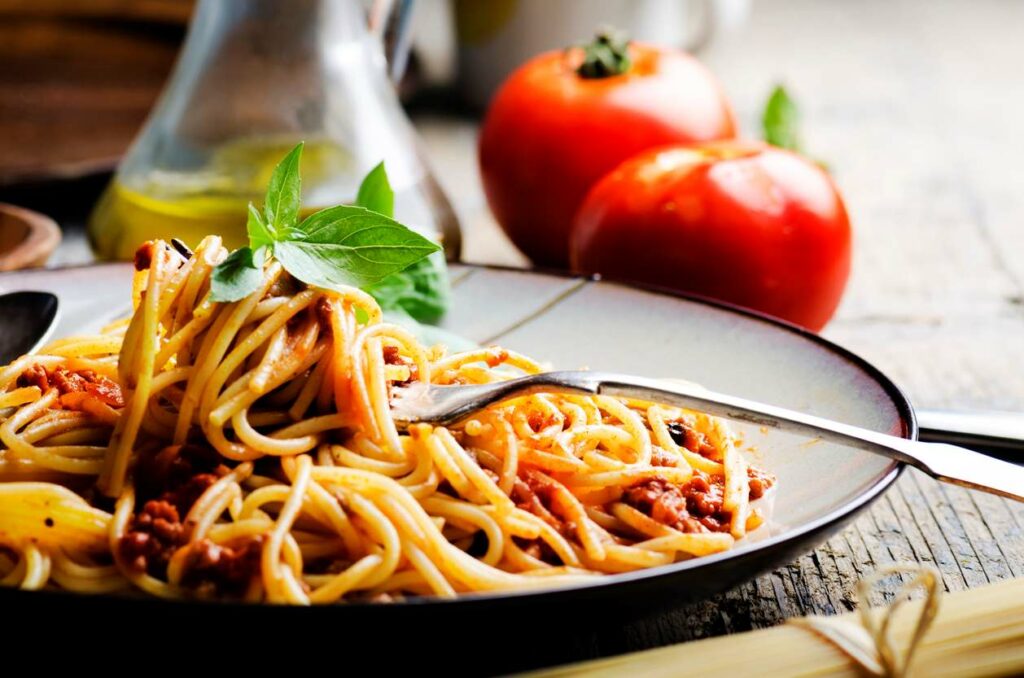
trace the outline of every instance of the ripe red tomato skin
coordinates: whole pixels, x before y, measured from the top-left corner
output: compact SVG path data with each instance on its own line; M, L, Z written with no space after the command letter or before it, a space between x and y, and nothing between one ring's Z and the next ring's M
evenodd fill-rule
M852 236L846 209L829 175L818 166L790 152L755 142L729 141L687 149L656 149L625 162L592 188L576 216L570 242L573 270L708 296L776 316L818 332L833 315L849 278Z
M566 268L568 261L568 236L573 217L588 189L610 170L629 157L652 147L735 137L736 127L733 111L716 80L698 61L680 51L660 49L635 43L629 49L634 63L628 74L588 80L575 74L580 55L558 51L537 56L512 74L492 100L481 130L479 158L484 188L492 212L515 245L537 265Z

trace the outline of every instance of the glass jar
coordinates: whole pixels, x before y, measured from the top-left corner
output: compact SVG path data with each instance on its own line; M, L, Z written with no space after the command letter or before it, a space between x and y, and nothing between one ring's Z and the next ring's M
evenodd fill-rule
M458 258L460 238L456 216L421 154L418 141L389 80L382 42L369 30L360 0L199 0L182 52L162 97L126 155L89 220L89 239L98 258L129 259L141 242L154 238L180 238L193 247L207 233L221 234L230 248L245 243L246 203L261 201L274 165L299 141L306 141L302 160L303 206L307 212L354 200L360 181L382 159L395 192L395 217L402 223L441 242L449 259Z

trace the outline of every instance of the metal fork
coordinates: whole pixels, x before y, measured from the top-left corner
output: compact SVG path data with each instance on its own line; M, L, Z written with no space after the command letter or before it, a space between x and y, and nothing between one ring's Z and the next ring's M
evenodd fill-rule
M958 446L909 440L787 409L728 395L711 392L699 387L619 374L585 371L554 371L483 385L438 386L415 383L395 390L392 413L396 423L403 429L414 423L449 425L460 422L486 406L514 397L535 393L571 393L632 398L686 408L733 420L815 436L891 458L914 467L941 481L1024 501L1024 468Z

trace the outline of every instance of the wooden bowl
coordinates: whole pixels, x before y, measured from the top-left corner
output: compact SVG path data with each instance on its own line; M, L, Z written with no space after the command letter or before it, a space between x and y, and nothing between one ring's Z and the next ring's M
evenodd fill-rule
M9 271L43 266L61 240L61 231L54 220L40 213L0 202L0 271Z

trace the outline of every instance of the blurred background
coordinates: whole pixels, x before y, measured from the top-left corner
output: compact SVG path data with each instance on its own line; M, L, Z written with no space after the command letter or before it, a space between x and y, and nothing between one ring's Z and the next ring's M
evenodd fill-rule
M742 134L758 137L761 114L773 87L782 82L799 107L804 148L827 165L846 202L854 232L852 276L841 305L826 333L911 383L915 402L934 406L951 405L943 394L956 394L957 403L1011 409L1024 393L1024 373L1006 367L1024 362L1024 244L1022 175L1024 102L1017 71L1024 60L1024 3L1001 0L707 0L582 1L500 0L419 0L363 5L374 32L382 36L395 91L380 92L381 83L358 80L352 58L331 46L361 41L340 21L335 43L317 45L340 72L319 74L343 85L348 101L322 104L377 141L374 150L395 140L394 179L410 184L409 210L445 236L449 254L474 263L529 265L494 221L482 189L476 156L480 117L499 82L531 54L587 41L597 27L611 22L639 39L691 50L717 77L734 106ZM86 226L115 170L164 89L196 5L189 0L0 0L0 179L0 201L32 208L57 219L64 239L49 258L48 266L88 263L100 253L89 246ZM291 97L304 56L299 46L280 74L256 62L247 66L266 75L265 88L247 91L245 103L233 101L222 84L243 77L231 72L204 80L215 60L197 46L189 99L168 105L167 116L203 113L204 124L231 105L220 125L260 124L257 114ZM276 32L253 36L243 52L265 57L273 38L309 28L299 3L288 3L287 16L274 14L266 2L248 2ZM349 176L364 168L324 148L321 157L327 197L354 190ZM197 42L230 33L240 16L211 8L207 29L194 31ZM167 140L156 139L130 163L136 182L148 163L187 163L189 158L159 159ZM264 167L268 149L233 149L250 166ZM406 134L404 116L392 117L390 98L395 92L414 129ZM382 103L369 114L348 104L379 96ZM316 107L296 113L299 119L325 115ZM243 178L257 185L265 175Z

